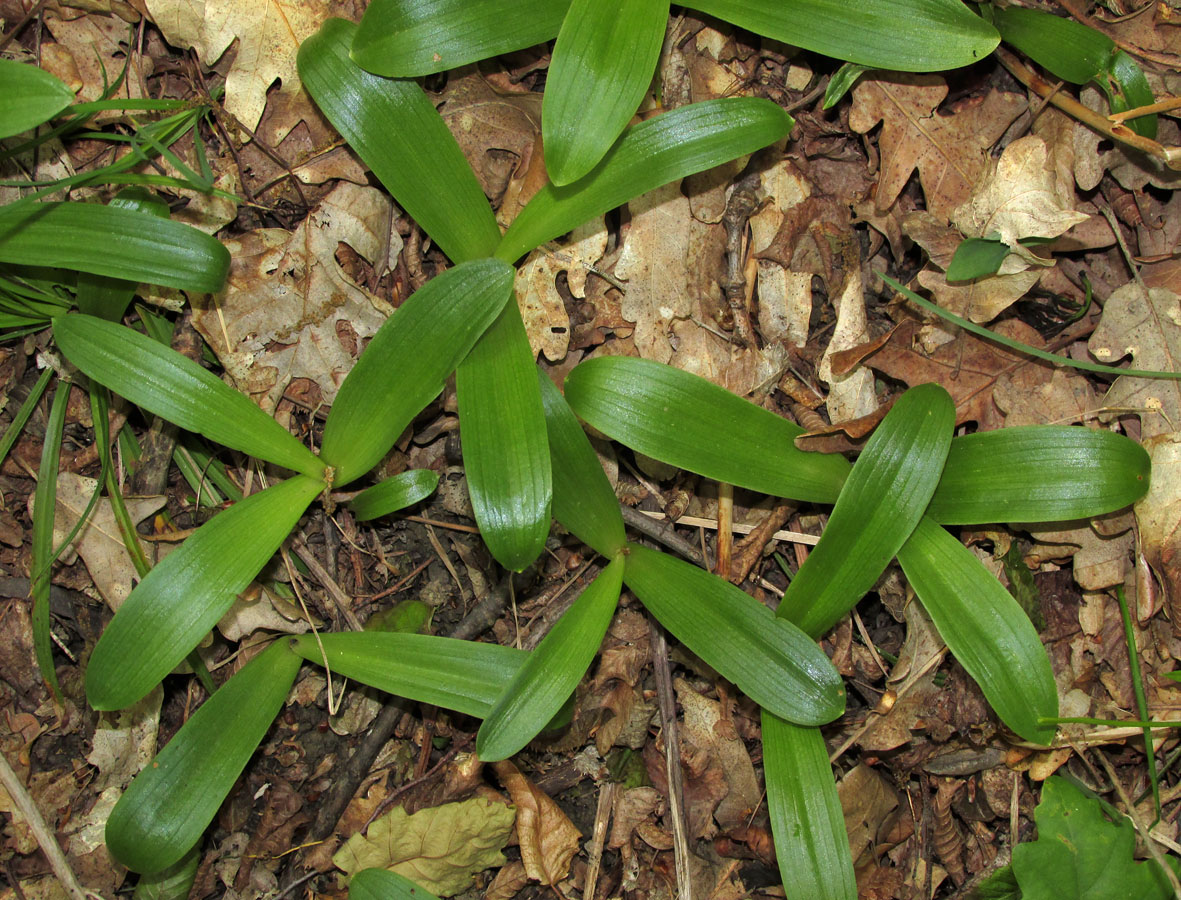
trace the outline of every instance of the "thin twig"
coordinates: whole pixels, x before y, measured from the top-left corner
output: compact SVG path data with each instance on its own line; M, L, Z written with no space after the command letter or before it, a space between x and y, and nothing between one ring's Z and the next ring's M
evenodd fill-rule
M363 625L351 608L352 601L348 594L340 587L312 552L306 543L300 539L296 539L292 544L292 549L308 567L312 574L326 591L348 626L353 631L363 631Z
M683 778L680 755L680 746L676 718L675 697L668 658L668 649L663 629L654 619L650 619L651 655L654 669L664 745L669 795L669 815L672 821L674 860L679 900L692 900L692 893L688 854L687 824L685 818Z

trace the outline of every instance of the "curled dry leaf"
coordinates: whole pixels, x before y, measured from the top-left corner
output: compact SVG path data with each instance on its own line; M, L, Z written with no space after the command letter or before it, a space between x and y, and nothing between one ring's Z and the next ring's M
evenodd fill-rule
M552 799L527 778L509 760L493 763L493 768L517 809L517 832L522 862L529 877L547 885L554 885L567 878L571 860L579 848L580 832Z

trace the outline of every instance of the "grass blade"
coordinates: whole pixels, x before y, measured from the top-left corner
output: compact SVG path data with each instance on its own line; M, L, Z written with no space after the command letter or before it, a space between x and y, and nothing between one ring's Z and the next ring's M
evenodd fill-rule
M128 868L143 873L159 872L177 861L197 843L283 705L302 662L281 640L253 659L220 688L192 716L168 744L132 782L111 813L106 825L106 844L111 853Z
M58 466L70 388L70 383L59 381L50 405L34 497L33 526L30 566L30 592L33 603L31 618L36 659L42 676L57 699L60 690L53 661L50 608L50 581L53 563L57 560L54 550L54 528L56 511Z
M988 701L1006 725L1026 740L1045 745L1053 738L1055 726L1042 724L1039 719L1058 715L1058 697L1049 658L1032 623L1011 595L960 542L928 517L924 517L897 555L903 571L953 655L978 684Z
M573 0L557 38L548 73L542 115L546 169L554 185L566 185L583 177L599 162L635 113L652 80L662 44L669 12L668 0L622 0L609 4L598 0Z
M349 885L349 900L438 900L434 895L426 891L415 882L391 870L370 867L359 872L354 876Z
M807 726L829 722L843 713L845 698L843 683L832 665L813 640L733 585L716 576L673 557L633 544L628 544L624 580L637 597L677 639L764 708L785 719Z
M6 100L0 108L0 139L7 138L33 128L49 120L68 106L74 99L73 91L55 76L35 65L7 59L0 59L0 88Z
M188 430L200 433L213 441L312 477L321 477L325 466L311 451L243 395L188 358L149 337L119 324L76 313L54 319L54 336L64 355L83 373L146 410Z
M517 753L550 722L573 692L599 649L618 603L624 571L624 558L617 558L610 563L582 593L528 657L513 679L504 686L499 699L487 716L477 735L476 751L481 760L488 762L504 759Z
M873 434L846 481L821 538L789 585L778 612L815 637L829 630L871 588L921 518L942 474L955 422L955 404L945 389L934 383L911 388L899 398Z
M121 709L137 701L178 665L231 606L236 595L243 591L294 527L309 504L325 486L320 481L300 475L255 494L214 517L153 568L128 597L97 642L86 671L86 693L91 706L99 710Z
M428 469L412 469L395 476L385 479L360 493L349 501L348 506L358 520L365 521L386 515L412 505L429 496L437 486L439 478L437 473Z
M552 480L544 413L539 392L536 367L517 303L511 299L497 320L457 368L456 381L461 436L468 488L477 524L492 555L505 567L518 572L539 556L549 531Z
M298 70L302 83L326 117L400 204L455 263L492 255L501 236L493 214L473 171L432 102L416 82L384 78L365 71L348 54L358 27L341 19L327 19L318 32L302 44L298 53Z
M512 294L514 274L510 265L488 259L461 264L438 275L413 294L380 328L342 384L325 424L321 450L321 458L335 469L335 486L341 487L365 473L381 459L412 420L442 389L443 383L499 314Z
M495 252L498 257L512 263L545 242L652 189L759 149L788 134L794 122L781 108L767 100L750 98L726 98L683 106L629 128L592 171L579 181L560 187L550 184L542 187L511 224Z

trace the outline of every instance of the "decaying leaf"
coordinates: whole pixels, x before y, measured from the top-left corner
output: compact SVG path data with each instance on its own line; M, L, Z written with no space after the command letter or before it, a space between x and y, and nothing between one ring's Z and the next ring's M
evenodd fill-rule
M552 799L527 778L508 760L492 764L495 771L517 808L517 833L521 854L521 860L529 877L547 885L554 885L567 878L571 860L579 848L580 832Z
M163 689L159 685L138 702L123 710L100 713L92 742L92 749L85 759L99 772L94 782L95 789L100 792L111 786L122 790L155 754Z
M721 829L728 830L746 823L759 804L762 795L750 757L731 720L724 715L721 703L700 695L686 682L678 678L674 685L684 716L682 738L686 743L707 753L719 766L724 773L728 791L714 810L714 817Z

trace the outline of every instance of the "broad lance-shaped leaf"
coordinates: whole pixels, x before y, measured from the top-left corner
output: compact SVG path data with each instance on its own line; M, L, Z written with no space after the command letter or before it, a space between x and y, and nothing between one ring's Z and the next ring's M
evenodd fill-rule
M549 532L552 489L547 436L534 359L517 304L513 299L456 370L456 386L464 464L474 515L489 551L506 569L521 571L540 555Z
M215 625L292 530L309 504L325 488L322 481L299 475L237 503L202 526L150 571L119 609L97 643L85 672L88 703L97 710L121 709L137 701L170 673Z
M999 40L995 30L958 0L860 0L855 5L842 0L690 0L689 7L762 35L822 54L876 68L906 71L936 71L968 65L981 60L994 50Z
M481 760L488 762L504 759L517 753L551 721L578 684L597 652L613 616L618 602L624 571L624 559L620 557L612 561L582 593L528 657L516 676L503 687L499 700L487 716L477 735L476 751Z
M349 900L438 900L434 895L426 891L415 882L391 870L376 868L368 868L357 873L349 883Z
M0 262L56 267L208 294L220 290L228 274L230 259L228 251L218 240L187 225L154 216L149 213L114 206L75 202L32 203L0 210Z
M428 469L412 469L386 479L360 493L349 501L348 506L358 520L365 521L389 514L418 502L433 493L437 486L439 478L437 473Z
M546 170L554 185L566 185L586 175L601 159L635 113L652 80L664 36L669 13L669 0L620 0L608 3L597 0L573 0L556 42L547 76L542 115Z
M67 107L74 99L73 91L55 76L35 65L7 59L0 59L0 89L5 99L0 108L0 139L7 138L33 128L47 121Z
M979 685L987 700L1003 721L1024 739L1044 745L1054 738L1055 726L1041 724L1038 718L1058 716L1058 696L1048 655L1033 625L1012 596L958 540L925 516L897 554L902 569L952 654Z
M351 48L352 58L365 69L380 76L415 77L443 71L545 42L557 35L571 0L372 0L361 20Z
M135 872L155 873L178 861L197 843L282 707L302 662L282 641L274 643L235 674L194 713L160 753L135 778L112 811L106 825L106 845L114 857Z
M142 408L188 430L199 433L217 443L316 478L323 476L324 465L311 451L243 395L188 358L150 338L120 324L79 314L56 317L53 324L56 342L68 360L89 377Z
M509 227L496 251L496 257L513 262L547 241L650 190L693 173L713 167L766 146L788 134L794 121L779 106L766 100L751 98L725 98L682 106L629 128L588 175L561 188L549 183L534 196Z
M545 413L553 480L553 516L564 527L597 552L612 560L626 545L626 534L618 501L594 450L576 417L554 384L543 371L539 370L538 376Z
M460 264L435 277L407 299L374 336L342 384L326 422L320 452L323 460L335 468L334 486L341 487L365 473L381 459L412 420L442 389L443 383L501 311L512 294L514 273L511 266L491 258Z
M298 68L301 81L323 113L399 203L455 263L492 255L501 236L493 213L468 162L430 99L416 82L384 78L365 71L350 58L349 51L357 26L341 19L328 19L316 34L302 43L298 53Z
M761 706L790 721L808 725L822 724L839 717L845 706L845 691L839 675L814 640L730 583L710 573L675 558L635 544L628 544L624 580L648 610L682 643Z
M789 584L778 611L810 635L822 635L846 614L872 587L921 518L942 474L955 422L955 405L947 391L935 383L911 388L899 398L869 440L844 485L821 538Z
M335 634L303 635L290 639L292 649L306 660L322 665L326 662L331 671L391 694L482 718L487 716L499 699L503 686L513 679L529 655L524 651L499 645L427 635L387 632L355 632Z

